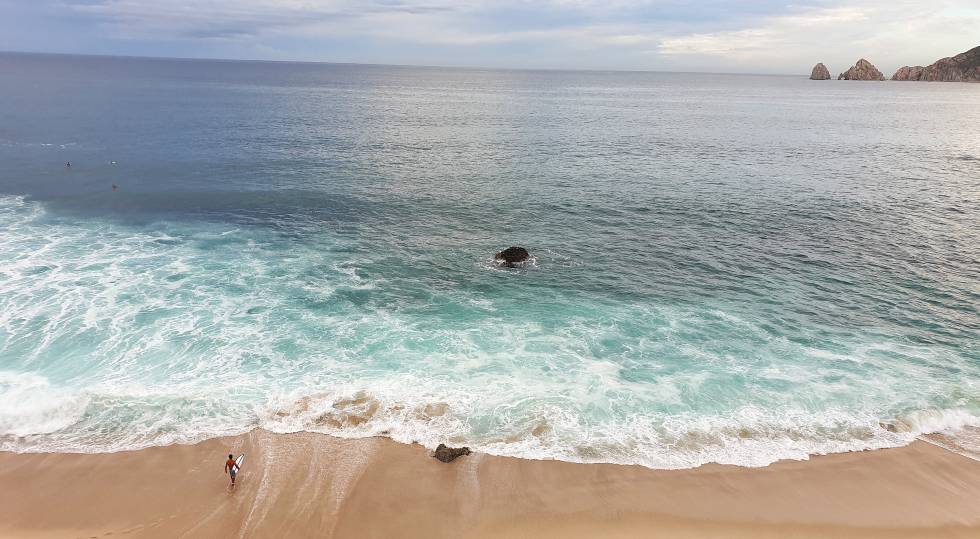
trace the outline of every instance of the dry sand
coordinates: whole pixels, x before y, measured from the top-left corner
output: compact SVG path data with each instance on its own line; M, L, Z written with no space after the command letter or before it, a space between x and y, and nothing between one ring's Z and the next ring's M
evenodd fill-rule
M257 432L190 445L111 454L0 454L0 537L340 537L344 538L449 537L672 537L881 537L980 537L980 463L921 441L904 448L823 456L803 462L788 461L757 469L711 465L692 470L661 471L632 466L535 461L474 454L444 465L423 448L380 439L343 440L310 433L284 435ZM227 453L248 454L238 485L230 489L222 468Z

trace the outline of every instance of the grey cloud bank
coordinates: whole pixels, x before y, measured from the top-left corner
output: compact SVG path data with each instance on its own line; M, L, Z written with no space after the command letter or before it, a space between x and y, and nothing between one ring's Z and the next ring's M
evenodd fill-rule
M975 29L980 27L980 7L972 0L909 1L862 0L854 2L813 1L790 5L780 2L721 2L551 0L542 2L466 0L462 1L418 0L356 2L341 0L170 0L45 0L30 3L0 0L0 7L7 15L0 20L0 49L22 51L254 59L392 63L532 68L636 69L777 73L804 73L820 59L833 71L846 69L857 57L866 56L888 72L910 63L924 64L976 45Z

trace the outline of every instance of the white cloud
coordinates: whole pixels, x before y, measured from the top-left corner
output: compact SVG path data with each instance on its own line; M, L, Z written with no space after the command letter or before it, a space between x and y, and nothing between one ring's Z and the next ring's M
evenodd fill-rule
M867 57L887 74L899 66L911 63L926 64L944 56L952 55L977 45L980 40L980 13L958 10L964 2L943 2L883 1L874 0L844 7L813 10L796 15L768 17L752 27L729 31L687 34L665 38L656 51L664 55L701 61L714 57L740 67L773 65L790 69L793 65L799 71L821 60L835 71L844 71L860 57Z
M977 46L980 11L975 0L805 0L800 4L764 0L738 5L722 0L705 0L697 5L677 0L288 0L55 0L68 3L69 11L98 24L98 39L115 40L124 54L126 41L171 43L201 41L220 42L226 51L276 51L283 39L295 42L289 50L303 50L302 59L423 63L467 63L466 57L481 57L480 63L514 66L706 70L805 73L818 60L841 72L860 57L867 57L886 72L906 63L924 63ZM372 53L333 57L322 44L343 41ZM423 56L411 57L401 51L409 49L425 51Z

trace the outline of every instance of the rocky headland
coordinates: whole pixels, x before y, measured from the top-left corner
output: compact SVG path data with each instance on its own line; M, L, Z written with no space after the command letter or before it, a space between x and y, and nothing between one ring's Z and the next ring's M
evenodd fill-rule
M891 80L898 81L916 81L921 80L921 75L924 68L923 66L903 66L896 71L891 78Z
M856 64L838 76L838 80L851 80L874 81L881 81L886 80L884 76L875 66L865 59L858 59Z
M810 77L810 80L828 80L832 78L829 71L823 63L817 63L812 70Z
M935 81L958 82L980 82L980 45L965 52L952 57L943 58L928 66L903 66L896 71L890 80L901 81Z
M980 82L980 45L955 56L940 59L928 66L903 66L896 71L889 80L896 81L933 81L956 82ZM862 58L853 66L838 76L838 80L872 80L879 81L886 80L883 74L870 62ZM831 78L829 71L823 63L818 63L812 68L810 80L826 80Z

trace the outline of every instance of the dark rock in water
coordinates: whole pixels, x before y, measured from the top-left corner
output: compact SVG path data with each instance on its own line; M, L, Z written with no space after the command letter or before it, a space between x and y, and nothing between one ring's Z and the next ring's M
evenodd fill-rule
M901 81L931 81L954 82L980 82L980 45L970 50L955 56L941 59L926 67L918 66L905 66L901 68L892 76L892 80Z
M831 76L829 71L823 63L817 63L812 70L810 77L810 80L830 80Z
M525 262L530 258L529 252L525 248L513 246L499 252L495 256L495 260L502 263L508 267L512 267L517 264Z
M862 58L856 64L846 71L838 76L838 80L846 80L881 81L885 80L884 75L872 64L868 61Z
M439 444L433 455L434 457L442 462L447 463L452 461L461 456L469 455L471 452L468 447L454 448L449 447L443 444Z

